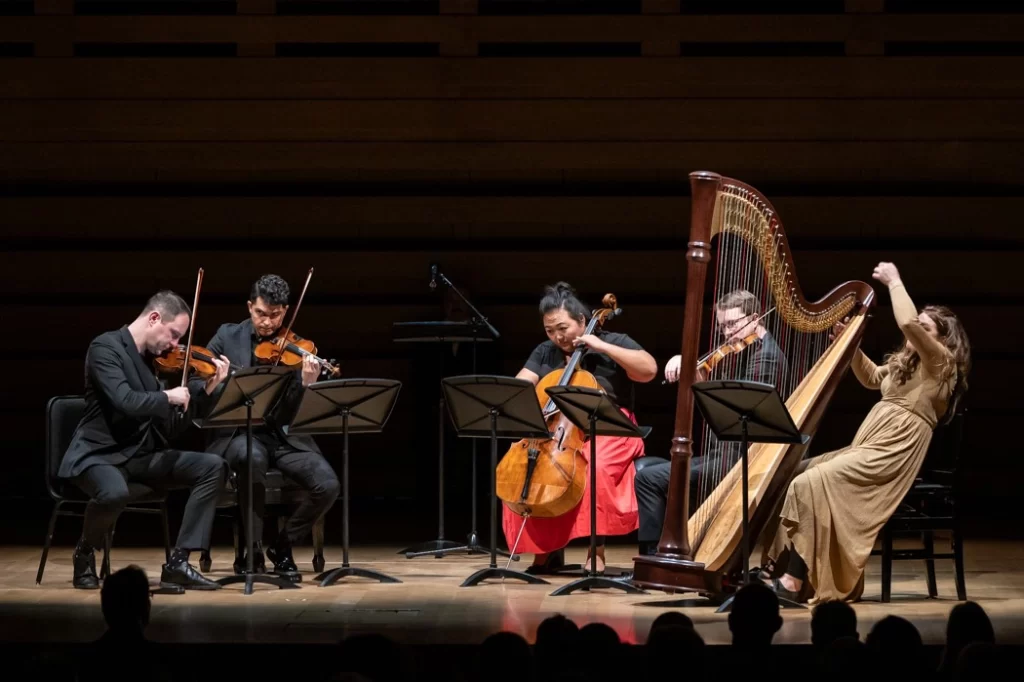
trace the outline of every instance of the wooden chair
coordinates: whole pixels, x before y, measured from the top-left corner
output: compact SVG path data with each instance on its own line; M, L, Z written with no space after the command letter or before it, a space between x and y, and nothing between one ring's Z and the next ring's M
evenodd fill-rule
M957 472L964 427L965 411L957 411L949 424L937 428L921 472L900 506L880 532L881 548L873 551L871 555L880 555L882 564L882 602L889 603L891 596L892 562L896 560L924 560L926 565L928 594L932 599L938 595L934 563L936 559L953 559L957 597L961 602L967 599L964 573L963 540L957 504L959 488ZM923 548L893 550L894 536L920 535ZM951 536L951 552L935 552L934 532L949 532Z

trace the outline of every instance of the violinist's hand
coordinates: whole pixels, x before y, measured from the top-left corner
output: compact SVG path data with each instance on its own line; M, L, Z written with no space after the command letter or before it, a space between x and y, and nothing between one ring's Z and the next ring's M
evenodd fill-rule
M597 352L602 352L608 345L594 334L586 334L576 338L573 343L577 347L584 345Z
M303 359L301 374L302 378L302 386L307 387L316 381L320 374L321 368L320 363L307 354Z
M179 386L172 389L165 390L164 393L167 394L170 405L180 405L187 412L190 396L188 389L182 386Z
M838 322L834 325L833 330L829 337L832 342L840 335L841 335L850 319L849 317L845 317L841 322Z
M880 262L875 268L872 276L888 287L901 283L900 273L894 264L886 262Z
M668 361L665 367L665 371L664 373L666 382L671 383L675 383L679 378L681 362L681 355L676 355Z
M230 366L230 362L228 358L222 354L219 358L212 358L212 361L216 368L215 374L206 381L205 388L206 395L211 395L218 385L225 380L229 372Z

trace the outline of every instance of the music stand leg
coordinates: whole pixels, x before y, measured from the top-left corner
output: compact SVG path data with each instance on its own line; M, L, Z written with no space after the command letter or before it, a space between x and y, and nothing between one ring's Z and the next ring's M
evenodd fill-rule
M524 572L505 568L498 568L497 563L497 541L498 525L497 521L498 503L496 488L497 448L497 420L498 412L493 407L490 412L491 416L491 499L490 546L490 562L489 566L476 572L467 578L460 586L465 587L476 585L489 578L513 578L532 584L551 584L542 579Z
M589 436L591 453L589 465L590 473L590 548L591 564L588 575L560 587L551 593L551 596L564 596L578 590L589 591L592 587L620 589L627 593L636 594L646 594L645 591L626 581L615 579L602 575L598 575L596 551L597 546L596 537L596 527L597 523L596 512L597 455L596 442L596 428L597 414L590 414L590 431Z
M353 576L371 578L383 583L401 583L401 581L383 573L370 569L351 567L349 562L349 448L348 427L350 410L346 408L342 410L343 428L343 453L342 476L343 516L343 558L342 567L320 574L316 578L322 588L334 584L342 577Z
M743 585L745 586L751 583L749 567L749 553L750 549L749 538L748 495L748 444L747 439L748 415L741 415L741 436L742 484L742 507L741 511L742 525L742 565ZM776 595L781 608L800 608L804 609L808 607L783 597ZM729 612L735 597L735 593L723 601L715 613Z
M253 560L254 549L253 526L253 487L252 436L252 411L253 401L250 397L246 403L247 412L246 439L247 466L248 476L247 484L248 500L246 537L247 566L245 575L232 575L214 581L221 585L244 583L244 595L252 595L254 583L274 585L282 589L299 589L298 585L284 578L262 574L255 574Z

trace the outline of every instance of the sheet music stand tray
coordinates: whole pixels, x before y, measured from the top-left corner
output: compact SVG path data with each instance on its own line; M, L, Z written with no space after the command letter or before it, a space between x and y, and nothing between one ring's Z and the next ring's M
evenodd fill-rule
M254 572L253 557L254 552L252 483L253 479L252 446L252 427L265 424L265 416L278 402L294 372L290 367L265 365L240 369L226 379L226 384L205 419L192 422L200 429L232 427L244 427L246 431L246 450L248 473L247 482L249 507L246 511L246 531L245 535L247 562L245 574L228 576L214 581L221 585L244 583L244 595L252 594L254 583L274 585L282 589L298 589L298 585L284 578Z
M647 594L644 590L632 584L627 580L617 579L597 574L596 539L596 480L597 463L596 436L603 435L645 438L650 432L650 427L638 427L622 412L620 407L602 390L571 385L567 386L554 386L546 389L547 394L566 418L577 427L587 432L590 445L589 476L590 504L590 549L591 563L589 574L560 587L552 592L551 596L567 595L577 590L589 591L593 587L619 589L632 594Z
M491 475L490 566L474 573L462 583L461 587L474 586L487 579L495 577L519 579L531 584L550 584L546 581L527 573L497 566L498 500L496 491L497 441L499 437L513 439L530 438L547 439L551 437L537 399L535 386L527 381L506 376L467 375L442 379L442 387L451 417L459 436L474 438L489 438L491 447Z
M694 383L691 387L697 406L708 425L719 441L739 441L741 445L742 477L742 572L744 585L750 584L749 557L750 549L748 487L748 443L781 443L806 444L810 437L800 433L779 394L772 384L748 381L717 380ZM778 598L781 607L807 609L804 605L780 596ZM715 613L729 611L736 594L732 594L721 605Z
M287 431L291 435L317 435L342 433L343 437L342 482L343 520L343 559L341 567L322 573L315 578L322 588L331 585L343 577L352 576L371 578L383 583L402 583L399 579L371 569L352 567L349 562L349 433L380 433L393 410L401 385L399 381L387 379L365 379L353 378L320 382L307 387Z

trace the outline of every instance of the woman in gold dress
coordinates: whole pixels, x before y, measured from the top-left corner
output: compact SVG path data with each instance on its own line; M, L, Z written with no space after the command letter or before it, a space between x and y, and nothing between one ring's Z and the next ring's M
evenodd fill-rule
M810 459L791 483L783 502L774 541L765 548L767 570L760 575L781 596L798 602L859 599L863 588L863 572L879 532L910 489L926 456L935 426L945 417L951 417L965 389L970 365L970 344L960 321L947 307L929 306L918 311L906 290L895 264L880 262L872 276L888 288L896 321L906 342L879 367L858 348L851 367L861 384L870 389L881 389L881 398L863 421L851 446Z

